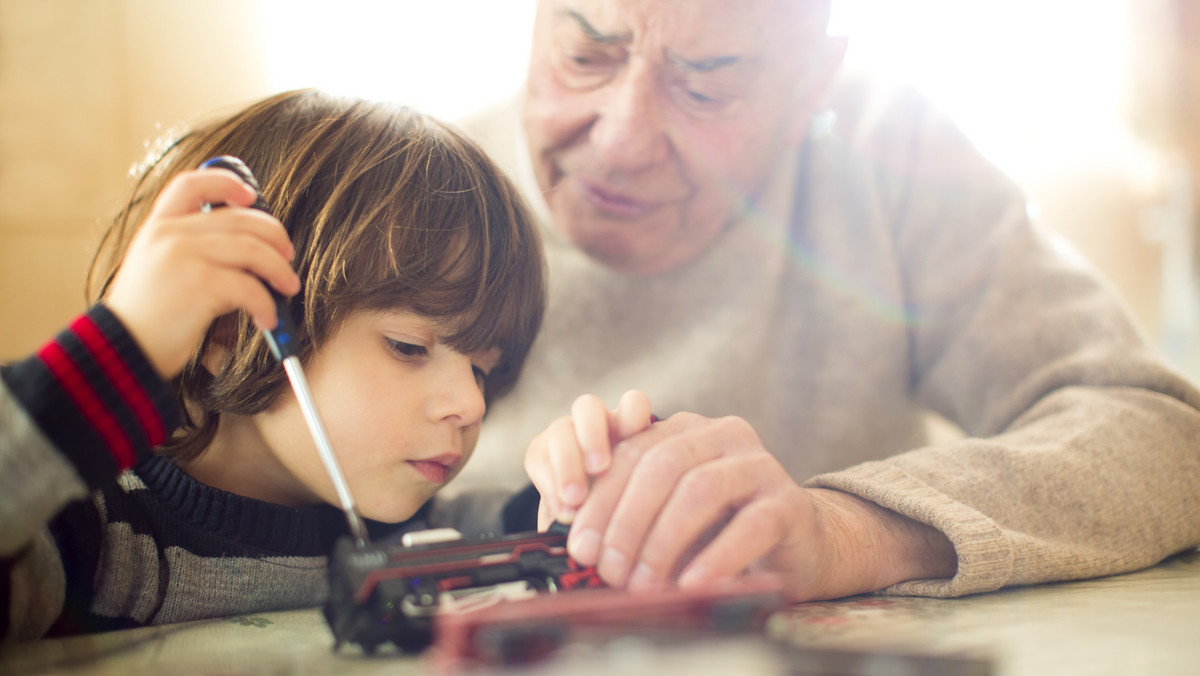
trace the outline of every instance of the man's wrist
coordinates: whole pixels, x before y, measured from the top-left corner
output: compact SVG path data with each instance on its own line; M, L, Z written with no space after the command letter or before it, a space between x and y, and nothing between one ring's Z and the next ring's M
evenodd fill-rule
M826 535L828 550L825 585L829 597L871 592L901 582L920 579L941 579L953 577L957 569L957 557L952 543L939 530L854 495L832 489L814 488L809 490L814 506Z

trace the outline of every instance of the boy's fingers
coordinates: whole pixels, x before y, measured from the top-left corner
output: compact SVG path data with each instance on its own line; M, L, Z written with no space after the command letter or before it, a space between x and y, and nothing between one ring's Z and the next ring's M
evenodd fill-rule
M552 469L547 461L545 445L538 449L538 444L544 444L544 435L534 441L533 445L527 454L525 462L526 473L542 497L539 503L538 518L539 529L548 525L557 514L560 506L556 494Z
M286 258L281 255L279 249L271 243L250 233L242 232L235 232L229 235L221 232L214 232L206 236L209 243L205 253L215 264L228 268L251 273L255 278L266 282L283 295L290 296L297 292L300 286L299 278Z
M650 424L651 406L648 397L639 390L629 390L623 394L614 413L612 421L612 430L617 441L622 440L642 431Z
M227 269L211 275L207 280L207 293L213 305L207 313L208 317L203 317L205 326L214 318L235 310L242 310L249 316L255 325L261 328L274 328L278 320L274 300L262 282L256 277L239 270Z
M589 393L576 398L571 407L571 417L574 423L576 440L583 456L582 461L583 466L589 474L596 474L603 471L609 466L611 459L611 443L609 437L609 412L600 398Z
M254 209L235 208L230 210L231 219L241 235L253 237L265 243L274 249L284 260L289 262L293 260L296 253L295 248L285 228L273 215Z
M294 258L295 250L285 229L273 215L256 209L248 209L256 199L256 192L228 169L183 172L170 181L156 201L147 220L148 224L172 218L202 214L206 205L224 205L229 211L207 215L203 221L186 220L191 225L204 231L228 228L246 232L267 242L289 261Z
M205 237L214 236L252 238L258 240L274 249L277 255L290 262L295 257L295 248L282 224L273 216L260 210L237 207L226 207L210 213L194 212L174 219L175 227L186 229L182 234L194 237Z
M223 169L185 171L174 177L164 188L155 203L150 216L164 217L177 216L198 211L206 205L221 204L248 207L253 204L256 198L256 191L231 171Z
M236 299L235 306L245 311L250 317L255 326L264 330L274 329L279 324L275 302L266 289L258 279L242 274L236 276L231 282L231 298ZM231 307L227 311L235 309Z
M564 417L552 422L545 432L549 459L549 467L553 477L549 492L555 497L558 504L554 512L555 516L567 519L573 519L575 510L583 503L588 491L588 477L584 469L581 453L577 440L577 431L572 418Z

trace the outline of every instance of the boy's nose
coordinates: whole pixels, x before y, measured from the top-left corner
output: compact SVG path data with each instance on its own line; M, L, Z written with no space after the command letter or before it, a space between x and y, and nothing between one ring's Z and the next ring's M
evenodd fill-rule
M440 382L431 401L432 417L436 420L452 420L458 427L467 427L480 423L486 407L483 392L476 378L470 359L463 357L443 370L439 377Z

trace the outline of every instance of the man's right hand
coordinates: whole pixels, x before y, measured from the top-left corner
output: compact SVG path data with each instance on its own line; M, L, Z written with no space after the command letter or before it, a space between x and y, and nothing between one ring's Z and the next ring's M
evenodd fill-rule
M717 579L735 576L752 567L779 573L792 600L826 599L868 592L905 580L951 577L958 566L953 547L941 532L848 493L825 489L805 489L792 479L745 420L734 417L712 419L683 412L615 443L608 469L595 477L586 499L575 514L568 543L570 554L583 565L597 565L600 577L612 586L649 587L675 580L682 586L701 586Z

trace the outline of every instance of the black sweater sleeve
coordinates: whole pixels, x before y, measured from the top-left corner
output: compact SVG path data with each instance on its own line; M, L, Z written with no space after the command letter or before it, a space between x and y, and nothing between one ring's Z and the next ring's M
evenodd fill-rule
M179 418L167 384L157 374L131 335L108 309L99 304L75 320L34 355L0 369L0 467L6 468L0 478L0 640L40 635L63 601L63 558L45 526L93 487L111 484L122 471L151 456L152 449L166 439Z
M93 307L32 356L0 371L9 393L57 450L67 458L90 487L100 484L149 456L152 448L163 442L177 423L178 413L166 383L159 377L135 341L113 313L101 304Z

